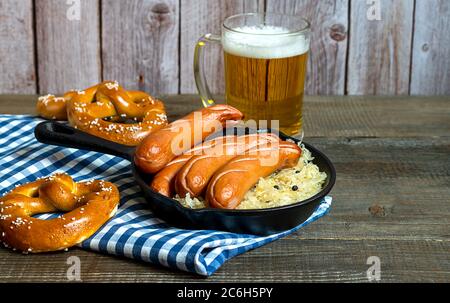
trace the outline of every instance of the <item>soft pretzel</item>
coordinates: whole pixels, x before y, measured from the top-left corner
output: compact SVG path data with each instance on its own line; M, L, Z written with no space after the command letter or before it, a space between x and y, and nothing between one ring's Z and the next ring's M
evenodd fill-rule
M266 177L278 170L295 166L298 162L301 155L301 149L297 144L289 142L280 142L276 151L272 148L257 148L249 154L237 156L215 172L208 185L206 192L206 200L208 204L215 208L230 209L235 209L240 203L247 192L257 183L260 178Z
M82 91L69 91L62 97L58 98L51 95L40 98L38 102L38 112L42 117L50 119L68 119L70 124L76 128L96 136L118 143L130 146L136 146L150 133L163 127L167 124L167 118L164 106L162 102L141 91L126 91L116 82L106 81ZM127 120L133 123L122 123L122 120ZM66 116L64 116L64 105L65 107Z
M210 135L219 131L226 126L228 121L234 121L243 119L243 115L239 110L227 105L217 105L206 108L193 112L181 119L176 121L157 131L152 133L148 136L138 145L135 155L135 164L145 173L153 174L158 172L177 156L183 153L204 140Z
M119 193L117 187L111 183L97 180L75 183L70 176L63 174L57 174L53 176L38 180L18 187L0 199L0 240L6 246L27 253L36 253L63 250L80 243L92 235L108 220L115 215L119 202ZM31 216L49 212L68 212L54 219L42 220Z
M57 120L67 120L67 107L66 109L67 102L70 98L72 94L67 93L62 97L58 97L50 94L45 96L39 97L36 107L38 114L42 117L46 119Z

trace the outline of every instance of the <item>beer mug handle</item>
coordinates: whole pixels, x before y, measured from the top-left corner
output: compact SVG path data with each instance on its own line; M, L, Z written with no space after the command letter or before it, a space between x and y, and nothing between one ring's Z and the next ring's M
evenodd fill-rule
M206 34L198 40L195 48L194 59L194 74L196 85L204 107L207 107L215 105L215 102L211 93L205 77L203 66L199 61L203 61L204 53L204 47L209 43L221 43L221 37L218 35L210 34Z

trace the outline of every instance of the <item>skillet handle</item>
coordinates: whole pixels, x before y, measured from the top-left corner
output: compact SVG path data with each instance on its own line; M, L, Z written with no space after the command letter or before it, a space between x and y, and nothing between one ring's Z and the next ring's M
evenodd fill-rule
M37 125L34 132L36 138L39 142L47 144L98 152L104 153L120 157L132 161L135 149L135 147L128 146L120 144L97 137L81 131L67 125L53 121L46 121Z

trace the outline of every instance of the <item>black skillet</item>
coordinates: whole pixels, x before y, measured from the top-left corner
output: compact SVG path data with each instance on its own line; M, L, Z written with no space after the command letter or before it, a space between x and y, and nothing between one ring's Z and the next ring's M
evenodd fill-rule
M145 197L153 213L167 222L183 228L221 230L240 233L263 235L269 235L294 228L308 219L323 199L330 191L334 185L336 177L335 169L330 160L321 152L309 144L304 143L306 148L310 150L314 158L314 162L321 170L327 174L327 179L321 192L306 200L291 205L268 209L252 210L222 210L210 208L195 210L184 207L176 201L152 191L149 186L152 176L141 173L135 165L133 160L135 148L122 145L93 136L61 123L47 121L36 126L35 135L38 141L43 143L103 153L121 157L130 161L133 174ZM233 133L240 135L255 132L248 129L235 128ZM290 139L298 142L298 140L280 133L280 137L285 140ZM257 132L268 132L271 130L265 129Z

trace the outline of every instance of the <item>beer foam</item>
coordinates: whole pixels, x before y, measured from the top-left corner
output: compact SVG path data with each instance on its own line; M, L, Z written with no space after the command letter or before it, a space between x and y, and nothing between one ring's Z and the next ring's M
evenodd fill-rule
M252 58L267 59L271 59L291 57L306 53L309 49L309 38L304 35L283 35L291 32L287 29L282 27L270 26L247 26L235 28L231 31L225 30L222 36L222 42L225 52L235 55Z

